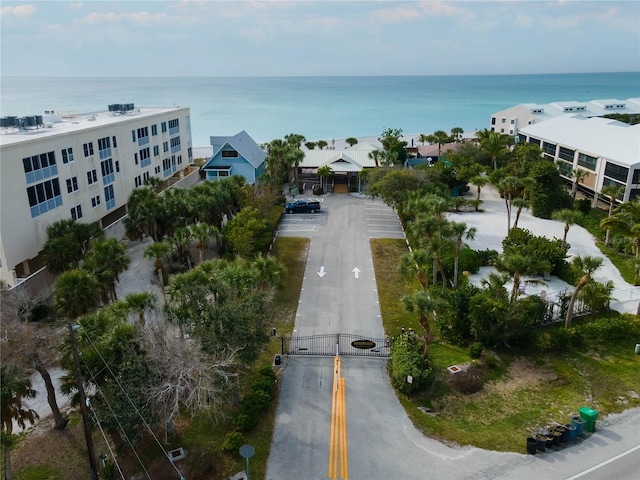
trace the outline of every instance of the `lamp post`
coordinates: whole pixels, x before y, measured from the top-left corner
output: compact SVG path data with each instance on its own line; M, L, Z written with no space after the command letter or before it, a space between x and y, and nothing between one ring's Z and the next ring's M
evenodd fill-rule
M75 370L76 385L80 396L80 410L83 420L83 426L85 439L86 441L92 480L98 480L98 473L90 427L90 423L87 408L87 401L84 389L83 384L78 351L75 335L75 330L80 327L69 324L69 331Z

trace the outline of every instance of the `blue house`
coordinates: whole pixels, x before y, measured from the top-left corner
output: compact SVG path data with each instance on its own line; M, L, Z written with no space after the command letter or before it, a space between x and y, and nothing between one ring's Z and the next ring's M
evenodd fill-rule
M205 173L207 180L216 180L222 177L237 175L243 176L248 184L255 184L259 176L264 172L267 155L260 147L245 131L243 131L233 136L228 137L220 136L210 136L210 143L213 147L213 152L212 156L201 168Z

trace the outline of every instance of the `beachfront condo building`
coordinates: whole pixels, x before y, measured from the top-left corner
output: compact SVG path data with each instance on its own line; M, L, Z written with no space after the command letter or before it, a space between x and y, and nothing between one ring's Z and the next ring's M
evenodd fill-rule
M545 104L526 103L517 105L495 113L491 115L489 130L508 135L517 135L520 129L529 125L537 124L564 115L578 114L587 118L603 116L609 114L640 114L640 98L631 98L626 100L609 99L595 100L585 102L573 101L562 101Z
M580 114L573 115L569 114L520 128L517 137L517 141L531 143L540 147L544 157L557 164L563 178L568 182L574 181L572 171L577 170L583 171L586 176L580 180L578 187L589 196L594 198L594 206L597 205L598 196L604 186L613 184L624 187L624 194L617 199L624 202L638 198L640 194L640 124L633 125L610 119L599 117L586 118Z
M72 218L80 222L97 224L105 229L126 215L128 198L131 192L153 177L164 181L180 175L193 162L189 107L160 108L138 108L131 104L111 104L106 111L87 114L47 111L42 115L22 117L3 117L0 130L0 278L11 287L44 269L42 250L47 238L47 227L57 221Z

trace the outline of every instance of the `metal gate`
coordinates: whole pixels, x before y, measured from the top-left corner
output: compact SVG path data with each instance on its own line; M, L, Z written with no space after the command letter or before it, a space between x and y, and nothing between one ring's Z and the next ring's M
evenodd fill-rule
M333 356L337 354L345 356L358 356L389 357L390 353L390 343L388 339L379 339L353 334L324 334L320 335L282 337L282 355L291 355Z

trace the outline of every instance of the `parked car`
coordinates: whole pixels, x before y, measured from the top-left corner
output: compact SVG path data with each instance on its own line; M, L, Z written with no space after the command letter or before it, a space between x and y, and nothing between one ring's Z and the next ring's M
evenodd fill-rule
M290 214L295 213L315 213L321 210L320 202L316 200L304 199L298 199L293 201L286 204L285 211Z

